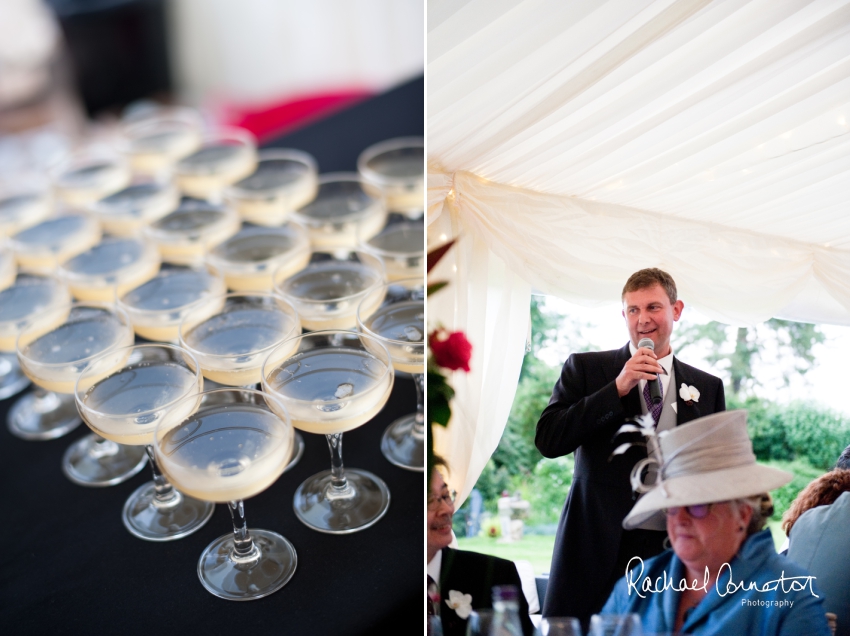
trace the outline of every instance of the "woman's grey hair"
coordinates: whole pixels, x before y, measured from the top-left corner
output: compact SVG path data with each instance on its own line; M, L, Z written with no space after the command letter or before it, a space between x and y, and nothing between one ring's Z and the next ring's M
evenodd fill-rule
M733 502L736 506L747 505L752 511L752 515L749 523L746 529L746 536L748 537L764 529L768 519L772 516L774 509L772 499L768 493L751 497L737 499Z

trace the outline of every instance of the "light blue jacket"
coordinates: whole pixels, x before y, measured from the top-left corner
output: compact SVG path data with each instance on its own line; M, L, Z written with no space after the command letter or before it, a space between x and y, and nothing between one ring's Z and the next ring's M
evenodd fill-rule
M816 584L804 569L777 554L769 530L764 530L746 540L728 568L723 568L716 585L709 587L707 595L691 612L681 629L682 633L695 635L802 636L831 636L820 593ZM629 575L618 582L601 612L605 614L637 613L641 616L644 632L673 632L681 592L672 588L679 588L685 575L684 566L673 551L669 550L643 563L642 574L640 563ZM646 579L653 586L646 591L642 586ZM664 589L656 593L649 590Z

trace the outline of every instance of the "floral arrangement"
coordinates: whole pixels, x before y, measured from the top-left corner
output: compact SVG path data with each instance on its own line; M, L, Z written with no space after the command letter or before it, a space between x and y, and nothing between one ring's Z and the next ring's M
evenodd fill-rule
M429 425L428 429L427 452L428 477L429 483L433 465L433 437L432 433L434 425L447 426L451 415L450 402L454 395L454 391L448 382L443 370L457 370L470 371L469 363L471 356L472 346L462 331L450 332L439 325L428 334L427 390L427 413ZM429 273L455 242L451 241L427 253L427 272ZM441 281L428 284L427 289L428 296L446 286L447 282Z

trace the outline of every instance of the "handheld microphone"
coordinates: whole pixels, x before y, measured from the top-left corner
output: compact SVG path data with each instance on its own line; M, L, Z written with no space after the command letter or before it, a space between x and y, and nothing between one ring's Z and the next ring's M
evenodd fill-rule
M659 404L662 400L660 380L656 374L655 379L647 381L650 388L650 397L653 405ZM654 351L654 342L648 338L643 338L638 343L638 348L646 348Z

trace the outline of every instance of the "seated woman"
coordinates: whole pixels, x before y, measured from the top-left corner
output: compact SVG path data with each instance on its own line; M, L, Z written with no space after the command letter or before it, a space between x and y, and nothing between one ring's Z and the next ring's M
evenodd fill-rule
M704 417L658 435L662 460L657 483L639 499L623 523L624 528L666 529L672 549L644 563L635 558L632 570L618 582L601 613L606 614L639 613L645 632L678 632L696 635L719 634L757 634L761 636L831 636L818 586L804 569L776 554L770 531L762 529L766 523L761 516L761 494L784 485L792 479L792 474L757 464L747 432L745 411L727 411Z
M824 594L824 611L836 614L837 620L836 636L850 636L850 532L850 469L837 468L815 480L801 491L783 518L783 527L790 540L787 558L808 570L817 580L818 585Z

